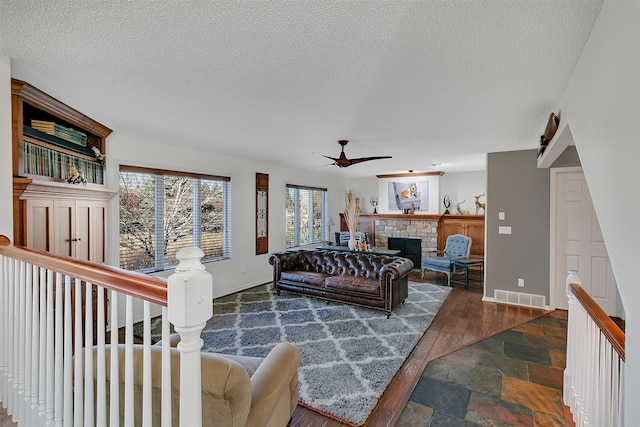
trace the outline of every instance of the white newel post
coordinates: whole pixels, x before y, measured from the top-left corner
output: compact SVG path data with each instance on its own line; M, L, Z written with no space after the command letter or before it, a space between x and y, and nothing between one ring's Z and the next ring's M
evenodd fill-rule
M200 334L206 323L213 316L213 283L212 278L200 261L204 254L202 250L196 247L186 247L177 252L177 257L180 262L174 273L168 278L168 319L173 324L176 331L180 334L181 340L177 347L180 353L180 426L202 427L201 370L200 350L203 344Z
M577 317L577 303L576 298L570 287L571 282L581 285L581 280L576 270L569 270L566 280L566 293L568 300L568 312L567 345L566 364L564 374L564 379L563 396L564 404L570 408L573 414L574 422L577 418L576 407L576 398L578 391L576 385L576 374L580 374L574 370L578 368L576 357L578 355L576 346L580 345L577 338L577 329L579 325ZM584 340L584 336L580 339Z

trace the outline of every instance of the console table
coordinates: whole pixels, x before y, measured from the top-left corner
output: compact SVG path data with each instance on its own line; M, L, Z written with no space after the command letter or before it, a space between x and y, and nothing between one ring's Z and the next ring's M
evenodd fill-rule
M369 253L379 255L393 256L397 256L402 251L398 250L392 250L380 248L373 247L369 250L365 251L351 250L348 246L328 245L324 245L316 248L316 249L323 250L339 251L348 252Z

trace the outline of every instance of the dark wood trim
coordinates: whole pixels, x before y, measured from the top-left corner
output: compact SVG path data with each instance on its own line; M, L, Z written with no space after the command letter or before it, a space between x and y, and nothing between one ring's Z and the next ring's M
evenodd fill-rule
M269 198L269 175L264 173L257 173L256 174L256 246L255 244L256 251L256 255L259 255L268 253L268 238L269 216L269 210L268 206ZM266 228L264 236L258 236L258 228L261 214L265 216L265 226ZM266 197L264 212L259 212L259 196L261 192L264 192Z
M294 188L307 190L324 191L328 191L327 188L317 187L300 185L292 184L286 184L286 188Z
M432 172L426 172L410 173L406 173L388 174L376 175L378 179L379 178L394 178L409 177L432 176L440 176L444 175L444 171L436 171Z
M161 175L176 176L182 176L186 177L206 179L229 182L231 179L230 177L215 175L210 175L198 173L194 173L182 171L178 171L163 169L152 168L136 166L124 165L120 165L119 171L124 172L128 172L141 173Z
M595 323L623 361L625 360L625 333L619 327L600 307L582 287L575 283L570 283L570 287L573 293Z
M46 111L85 130L87 130L102 138L105 138L112 133L112 130L81 113L69 106L25 82L17 79L12 79L11 85L12 95L18 96L30 104L38 108ZM103 151L105 147L101 147Z
M78 260L73 258L55 255L45 252L36 251L24 248L20 248L10 244L10 240L5 236L0 236L0 254L9 257L73 277L92 284L97 285L160 305L167 306L167 280L136 272L132 272L115 267Z

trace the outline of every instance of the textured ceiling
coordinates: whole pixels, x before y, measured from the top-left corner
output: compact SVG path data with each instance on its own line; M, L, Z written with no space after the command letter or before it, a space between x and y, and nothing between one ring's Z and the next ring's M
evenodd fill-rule
M11 57L12 76L29 82L120 133L306 169L352 177L384 173L433 170L432 163L443 163L437 170L456 171L485 169L484 153L536 147L550 112L556 107L603 3L589 0L527 1L286 1L182 1L178 2L136 1L45 1L0 1L0 54ZM392 155L393 159L364 163L344 169L324 166L327 162L311 152L338 156L338 139L351 140L345 151L349 157Z

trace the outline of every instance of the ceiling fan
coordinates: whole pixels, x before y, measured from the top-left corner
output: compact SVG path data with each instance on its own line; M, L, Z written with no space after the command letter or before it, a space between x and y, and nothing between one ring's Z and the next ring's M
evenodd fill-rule
M392 156L379 156L367 157L351 159L347 159L346 155L344 152L344 148L348 142L348 140L339 140L338 142L341 146L342 150L338 158L331 157L317 153L313 153L319 156L327 158L334 162L330 164L343 168L359 163L372 160L392 158Z

